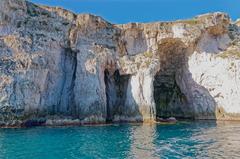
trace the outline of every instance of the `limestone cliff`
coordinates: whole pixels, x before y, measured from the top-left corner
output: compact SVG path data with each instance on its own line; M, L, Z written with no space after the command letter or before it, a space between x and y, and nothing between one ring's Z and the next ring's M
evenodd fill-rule
M223 13L215 13L198 16L192 19L172 22L136 23L117 25L112 24L99 17L87 14L77 15L61 8L54 8L43 6L39 6L23 0L0 0L0 125L5 126L32 125L45 124L49 125L91 123L104 123L108 121L154 121L157 116L164 117L173 116L181 118L204 119L239 120L240 116L240 29L237 23L232 23L227 15Z

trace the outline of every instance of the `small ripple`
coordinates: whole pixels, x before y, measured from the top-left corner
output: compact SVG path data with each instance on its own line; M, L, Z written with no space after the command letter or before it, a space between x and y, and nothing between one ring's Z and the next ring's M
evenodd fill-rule
M142 124L134 125L116 125L96 127L80 127L46 128L18 129L10 129L0 130L0 159L24 159L29 158L40 159L44 158L57 159L99 158L147 158L151 159L158 158L240 158L240 137L238 132L240 131L240 123L229 123L201 122L190 122L186 123L181 123L174 125L146 125Z

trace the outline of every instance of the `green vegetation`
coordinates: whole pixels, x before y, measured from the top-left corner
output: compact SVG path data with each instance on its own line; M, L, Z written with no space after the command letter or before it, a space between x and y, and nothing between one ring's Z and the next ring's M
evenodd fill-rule
M153 56L153 53L148 51L146 52L144 52L144 56L150 58L154 57Z
M240 51L238 50L229 50L225 51L222 53L218 55L218 57L225 58L231 58L232 57L233 58L240 59Z

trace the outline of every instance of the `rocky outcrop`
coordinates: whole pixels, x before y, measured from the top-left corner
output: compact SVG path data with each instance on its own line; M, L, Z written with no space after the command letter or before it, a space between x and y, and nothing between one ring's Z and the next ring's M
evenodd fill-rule
M237 26L240 26L240 19L237 19L235 23Z
M133 122L140 121L154 121L156 117L167 117L174 116L178 118L209 119L238 120L240 111L240 60L240 30L237 24L231 23L229 17L223 13L215 13L198 16L192 19L172 22L140 23L132 23L120 25L111 24L100 17L87 14L77 15L63 9L35 5L29 2L21 0L6 0L0 2L0 125L4 126L33 125L50 125L96 123L123 121Z

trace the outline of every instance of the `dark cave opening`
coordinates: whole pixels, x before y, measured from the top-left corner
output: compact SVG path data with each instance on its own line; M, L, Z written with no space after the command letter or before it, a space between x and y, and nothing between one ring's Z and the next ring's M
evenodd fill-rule
M154 85L154 97L156 108L156 117L166 118L171 117L184 118L185 116L185 111L187 103L187 100L184 94L182 93L180 88L176 80L176 76L186 63L186 49L182 43L181 41L174 39L166 39L166 40L162 42L159 46L160 65L160 69L156 74L154 78L153 87Z
M130 78L130 75L120 75L120 74L119 70L117 70L112 74L106 69L105 68L104 75L105 88L106 98L106 122L111 122L114 120L114 116L117 115L121 116L123 113L124 111L125 99L126 101L128 83Z
M110 107L109 109L110 104L109 102L110 94L109 89L110 91L111 80L110 75L108 70L106 69L104 72L104 79L105 85L106 89L105 87L106 97L106 114L107 112L106 120L107 122L111 122L112 120L110 113Z
M160 72L156 74L154 82L154 98L156 106L156 116L165 118L172 117L184 118L184 113L182 108L185 104L186 102L186 98L182 92L181 91L175 79L175 78L174 74L170 75L168 75L163 72Z

